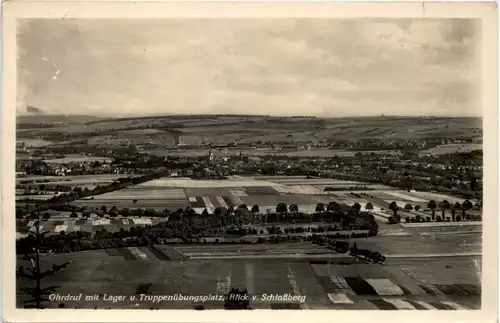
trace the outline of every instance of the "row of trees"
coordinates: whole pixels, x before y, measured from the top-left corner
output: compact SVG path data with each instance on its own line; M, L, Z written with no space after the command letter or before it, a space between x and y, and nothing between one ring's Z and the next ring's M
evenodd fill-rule
M314 214L301 213L297 204L286 205L283 201L277 204L275 210L267 209L266 213L262 213L258 205L248 206L243 204L236 207L231 206L227 208L217 207L211 215L206 208L198 218L203 221L212 218L215 226L221 226L275 222L313 222L318 221L345 222L346 216L358 216L361 212L361 204L355 203L351 206L341 205L333 200L327 204L320 203L316 205ZM183 216L188 216L192 218L197 216L195 209L189 207L172 212L166 208L162 210L137 208L132 209L113 206L109 209L104 205L97 209L85 207L78 208L67 203L53 207L59 211L71 211L70 218L78 218L78 210L83 218L89 218L93 212L100 217L115 217L119 216L128 217L159 217L177 219ZM457 211L461 211L460 220L472 218L465 212L475 207L469 200L452 205L446 200L439 203L431 199L426 206L432 211L431 221L436 221L435 210L439 208L442 212L441 219L446 220L446 210L451 210L451 221L457 221ZM394 201L389 204L388 209L394 213L389 219L389 223L400 223L401 217L399 213L400 206ZM422 209L419 205L406 204L403 209L408 212L414 210L418 212ZM370 212L375 208L372 203L368 202L364 208ZM48 220L51 215L47 212L43 212L42 220ZM28 218L35 219L38 212L32 211ZM17 218L22 218L22 212L17 214Z
M29 257L35 249L41 253L66 253L90 250L139 246L150 246L156 244L170 244L174 243L191 244L227 244L256 243L260 244L267 243L275 244L315 240L318 235L314 233L307 235L293 235L281 232L268 236L262 236L257 238L245 237L234 239L226 237L212 237L202 230L191 227L182 228L173 223L166 225L144 226L133 227L112 232L103 229L93 232L80 231L67 233L63 231L56 235L46 235L40 243L36 239L36 235L31 234L16 241L16 250L17 254ZM369 237L370 233L366 230L358 232L336 232L326 231L322 236L339 239Z
M465 218L466 214L466 211L471 210L474 206L472 202L468 200L466 200L461 204L458 202L452 205L446 200L442 201L438 203L434 199L428 202L427 206L432 212L432 217L431 217L434 222L435 218L435 211L438 207L442 212L442 218L445 219L445 214L447 210L451 210L451 216L453 221L455 221L457 211L462 211L462 218Z
M466 199L461 205L458 201L453 205L449 202L445 200L438 203L434 200L432 200L427 203L427 208L431 210L432 214L433 215L429 218L433 221L437 220L435 215L435 211L438 207L442 212L440 219L445 220L446 218L446 211L451 209L451 218L453 222L457 220L456 212L460 210L462 215L458 221L462 219L468 219L466 211L471 210L474 206L472 202ZM389 204L389 209L393 211L393 215L389 219L389 223L393 224L401 222L401 217L398 213L400 208L395 201L394 201ZM406 204L403 209L408 212L414 210L418 212L421 208L419 204L414 207L410 204ZM420 222L420 218L419 220L414 222Z

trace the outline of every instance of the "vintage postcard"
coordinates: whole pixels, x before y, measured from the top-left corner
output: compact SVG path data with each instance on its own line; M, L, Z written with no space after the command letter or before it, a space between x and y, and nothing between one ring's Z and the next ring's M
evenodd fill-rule
M3 319L7 321L40 322L331 322L389 321L493 322L497 321L497 239L498 155L497 7L492 3L371 3L82 2L21 1L3 3L2 215Z

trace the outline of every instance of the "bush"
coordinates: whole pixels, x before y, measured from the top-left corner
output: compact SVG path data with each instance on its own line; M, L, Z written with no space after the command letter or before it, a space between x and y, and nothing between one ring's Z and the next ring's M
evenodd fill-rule
M455 222L460 222L461 220L461 216L456 216L455 220L457 221Z
M388 223L391 224L396 224L400 222L400 218L399 217L391 216L388 219Z

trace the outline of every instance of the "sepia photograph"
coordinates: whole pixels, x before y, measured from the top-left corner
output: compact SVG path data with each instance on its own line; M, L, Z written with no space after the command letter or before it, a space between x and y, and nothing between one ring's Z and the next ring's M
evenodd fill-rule
M4 163L6 201L13 198L3 211L3 230L13 237L2 246L13 255L9 263L12 302L17 310L54 309L65 315L68 310L206 310L270 310L285 314L323 310L376 311L466 312L484 310L485 265L496 266L496 254L486 264L484 239L485 221L492 225L490 238L496 239L496 194L485 195L487 180L497 193L497 129L484 129L485 118L497 118L496 93L487 101L485 72L496 78L496 62L485 61L486 28L480 15L468 17L427 17L419 11L420 16L360 17L297 15L267 17L251 16L158 17L18 16L7 31L15 45L7 55L15 60L11 99L3 108L4 123L13 121L10 132L11 163ZM496 53L496 37L490 47Z

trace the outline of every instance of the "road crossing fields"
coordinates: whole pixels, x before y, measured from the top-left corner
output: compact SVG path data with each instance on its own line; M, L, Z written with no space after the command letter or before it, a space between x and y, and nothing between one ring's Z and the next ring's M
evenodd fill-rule
M246 288L256 300L250 302L253 308L259 309L280 308L324 309L410 309L425 310L429 309L450 310L461 308L477 309L480 302L480 282L470 268L474 268L473 258L454 258L445 261L453 267L447 271L442 260L389 260L386 265L356 264L339 264L311 263L305 260L226 260L222 261L204 260L171 261L158 259L147 247L119 249L117 252L100 250L63 255L51 255L42 257L42 267L50 268L52 264L71 260L70 267L54 276L47 278L47 284L60 285L59 294L85 294L106 293L110 295L125 295L130 296L138 294L159 295L213 295L227 293L229 287ZM192 301L166 301L154 304L150 302L129 302L110 303L102 301L93 302L67 303L67 307L92 308L124 308L135 307L139 308L192 309L197 305ZM262 300L264 295L278 295L305 296L304 304L296 301ZM205 308L222 309L224 302L212 300L202 304ZM18 288L27 287L32 281L18 280ZM27 261L19 259L19 265L30 266ZM18 304L22 304L22 293L19 294Z

